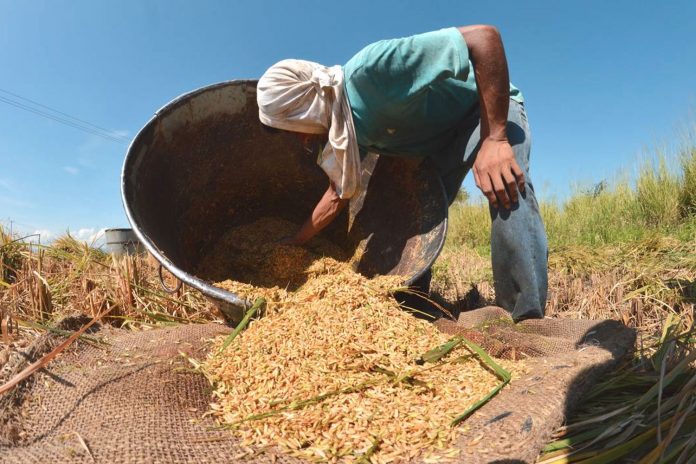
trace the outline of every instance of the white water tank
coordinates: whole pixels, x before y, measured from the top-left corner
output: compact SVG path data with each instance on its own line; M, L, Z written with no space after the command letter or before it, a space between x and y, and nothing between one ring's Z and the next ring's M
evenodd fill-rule
M120 256L125 255L133 255L145 253L145 249L132 229L128 228L114 228L112 229L106 229L104 233L106 249L109 253Z

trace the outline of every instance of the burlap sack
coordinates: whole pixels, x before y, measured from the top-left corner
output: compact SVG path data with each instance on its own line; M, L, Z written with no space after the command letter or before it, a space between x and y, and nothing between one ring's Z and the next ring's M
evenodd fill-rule
M104 338L108 345L95 347L82 342L9 394L0 399L0 461L10 463L63 462L146 463L300 462L273 449L256 450L241 446L227 431L216 429L213 419L203 416L207 410L211 389L206 379L194 371L181 354L200 359L205 356L208 339L231 329L215 324L179 326L135 333L102 327L92 335ZM459 461L468 463L499 462L514 463L533 462L539 450L588 387L633 348L634 332L612 321L575 321L550 319L512 324L506 313L496 308L484 308L463 314L458 322L438 321L437 326L449 333L464 333L495 355L509 357L535 356L528 362L529 372L514 382L461 425L465 430L458 443L463 450ZM53 337L48 336L39 341L27 361L50 348Z

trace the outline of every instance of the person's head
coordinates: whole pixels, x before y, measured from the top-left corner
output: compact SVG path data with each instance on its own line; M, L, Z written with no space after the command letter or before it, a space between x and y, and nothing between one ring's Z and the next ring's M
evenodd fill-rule
M271 134L276 133L285 133L292 134L303 146L308 153L316 154L320 153L322 149L328 142L328 132L321 134L316 134L280 129L278 129L262 123L262 126L266 132Z
M321 86L331 82L321 82L320 77L322 73L330 78L329 69L317 63L300 60L283 60L269 68L260 79L257 86L257 100L259 108L259 117L262 123L273 128L308 134L327 134L330 126L331 109L329 99L334 98Z
M326 67L320 64L307 61L290 59L281 61L270 67L259 80L257 87L257 99L260 121L265 125L273 128L297 133L303 142L312 152L319 143L325 145L318 158L318 162L335 185L341 198L349 197L354 194L359 185L359 154L351 112L343 84L344 75L341 66Z

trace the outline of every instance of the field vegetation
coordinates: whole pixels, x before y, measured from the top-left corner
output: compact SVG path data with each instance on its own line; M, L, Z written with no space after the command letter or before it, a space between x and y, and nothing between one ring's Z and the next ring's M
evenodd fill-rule
M558 433L540 458L540 462L686 462L696 451L696 413L696 343L694 331L694 309L696 295L696 144L690 143L676 156L661 155L642 163L635 178L627 177L576 190L565 202L543 201L540 206L548 233L550 248L550 285L547 312L548 317L607 319L619 320L639 331L637 354L592 391L581 408ZM156 263L145 257L117 258L67 235L46 246L31 244L0 229L0 389L10 378L10 372L23 358L17 354L39 335L50 331L60 337L78 336L86 343L99 343L87 334L76 334L74 325L59 322L67 316L76 316L80 325L96 317L116 326L139 330L161 325L204 322L219 318L211 302L185 286L172 295L160 289ZM462 196L450 209L450 229L445 249L434 267L434 297L456 312L494 303L489 256L490 221L486 204ZM174 281L167 277L168 286L174 287Z
M549 238L549 297L546 312L551 317L619 320L638 331L637 354L592 391L583 401L580 409L556 434L556 441L548 445L538 460L543 463L674 462L692 462L696 453L696 338L694 327L694 309L696 302L696 143L687 143L677 156L660 155L642 162L633 180L627 176L585 188L578 188L565 202L545 201L539 205ZM495 303L490 265L490 219L487 205L462 195L450 210L450 232L442 255L434 267L434 288L439 299L460 311Z
M547 314L552 316L618 319L645 332L656 333L670 312L680 316L686 326L693 322L693 304L696 293L694 274L696 267L696 149L693 144L675 157L669 159L664 155L643 162L634 181L621 177L612 183L602 182L589 188L578 188L565 202L541 201L540 208L549 240L550 291ZM465 309L484 303L493 303L492 276L488 259L490 251L490 222L487 204L464 196L450 208L450 229L443 254L434 267L436 287L444 299Z

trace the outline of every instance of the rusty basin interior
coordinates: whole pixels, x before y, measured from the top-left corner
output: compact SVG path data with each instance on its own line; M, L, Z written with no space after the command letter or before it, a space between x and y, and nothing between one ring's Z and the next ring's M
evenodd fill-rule
M328 186L328 179L316 163L316 154L309 153L299 138L281 131L267 131L259 121L256 100L256 81L230 81L202 88L177 98L159 110L137 135L128 149L122 172L122 197L126 213L134 231L149 252L180 280L214 299L243 309L249 303L234 294L213 286L210 276L196 272L199 261L224 233L232 227L263 217L275 216L300 224L306 219ZM356 269L365 275L395 274L404 276L406 285L411 283L430 267L442 248L447 228L447 203L440 179L426 163L402 158L381 156L369 153L362 163L362 191L324 233L335 243L350 251L361 248L362 254Z

